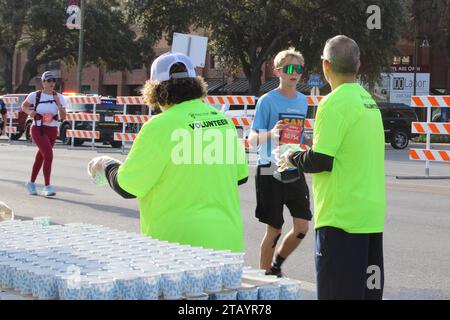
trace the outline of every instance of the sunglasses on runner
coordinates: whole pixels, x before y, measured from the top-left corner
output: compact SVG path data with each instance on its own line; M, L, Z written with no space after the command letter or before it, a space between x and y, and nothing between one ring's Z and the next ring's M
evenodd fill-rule
M297 64L290 64L278 68L276 69L281 69L285 72L284 73L289 75L294 73L294 71L298 74L302 74L303 70L303 68L301 65Z
M56 79L52 78L49 79L45 81L50 82L55 82L56 84Z

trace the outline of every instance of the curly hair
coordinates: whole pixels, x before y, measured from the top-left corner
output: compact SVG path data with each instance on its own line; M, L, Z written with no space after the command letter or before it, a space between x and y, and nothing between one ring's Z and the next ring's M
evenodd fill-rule
M163 106L170 106L194 99L206 97L207 91L207 85L202 77L197 76L196 78L175 78L165 81L156 81L148 80L141 91L145 103L153 108L157 106L161 108ZM186 67L181 63L175 63L170 70L170 74L186 71Z

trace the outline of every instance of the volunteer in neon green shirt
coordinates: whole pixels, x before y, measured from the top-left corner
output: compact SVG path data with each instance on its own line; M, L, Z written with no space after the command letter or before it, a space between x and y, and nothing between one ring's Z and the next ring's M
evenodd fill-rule
M165 111L154 117L142 127L125 162L121 164L116 160L106 157L99 157L90 162L89 171L93 177L99 172L105 174L112 188L126 198L138 197L140 210L141 233L162 240L220 250L227 249L237 252L243 251L243 225L240 209L238 184L244 183L248 176L248 167L244 148L238 137L233 123L211 106L204 104L200 99L206 95L206 85L202 79L195 76L195 71L189 58L181 54L170 53L159 57L152 66L151 80L147 82L143 90L144 100L150 105L158 104Z
M360 64L360 52L356 42L345 36L337 36L327 41L322 58L324 74L332 89L331 93L323 99L319 105L314 131L313 149L297 152L287 151L279 156L280 171L293 166L304 172L313 173L313 187L315 216L317 289L319 299L382 299L384 280L382 233L383 235L386 203L384 168L384 131L380 112L375 102L367 91L355 82Z

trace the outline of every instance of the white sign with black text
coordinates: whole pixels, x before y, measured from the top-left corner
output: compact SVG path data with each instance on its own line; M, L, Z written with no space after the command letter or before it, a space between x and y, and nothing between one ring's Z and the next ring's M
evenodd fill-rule
M411 97L414 93L414 73L392 73L389 75L390 79L390 103L403 103L409 105L411 101ZM416 95L429 95L430 85L430 73L416 73Z

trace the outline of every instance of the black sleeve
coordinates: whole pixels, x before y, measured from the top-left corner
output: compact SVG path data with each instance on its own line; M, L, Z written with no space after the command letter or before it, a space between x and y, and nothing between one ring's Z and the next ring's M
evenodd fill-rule
M244 184L248 181L248 175L247 177L238 181L238 186Z
M129 199L136 198L136 196L129 193L122 189L119 184L117 179L118 169L120 165L120 163L113 163L108 165L105 169L105 175L111 188L117 193L121 196L126 199Z
M295 153L291 155L290 161L298 168L303 172L308 173L317 173L325 171L331 172L333 165L334 157L329 156L321 153L316 153L311 149L307 151L300 151Z

